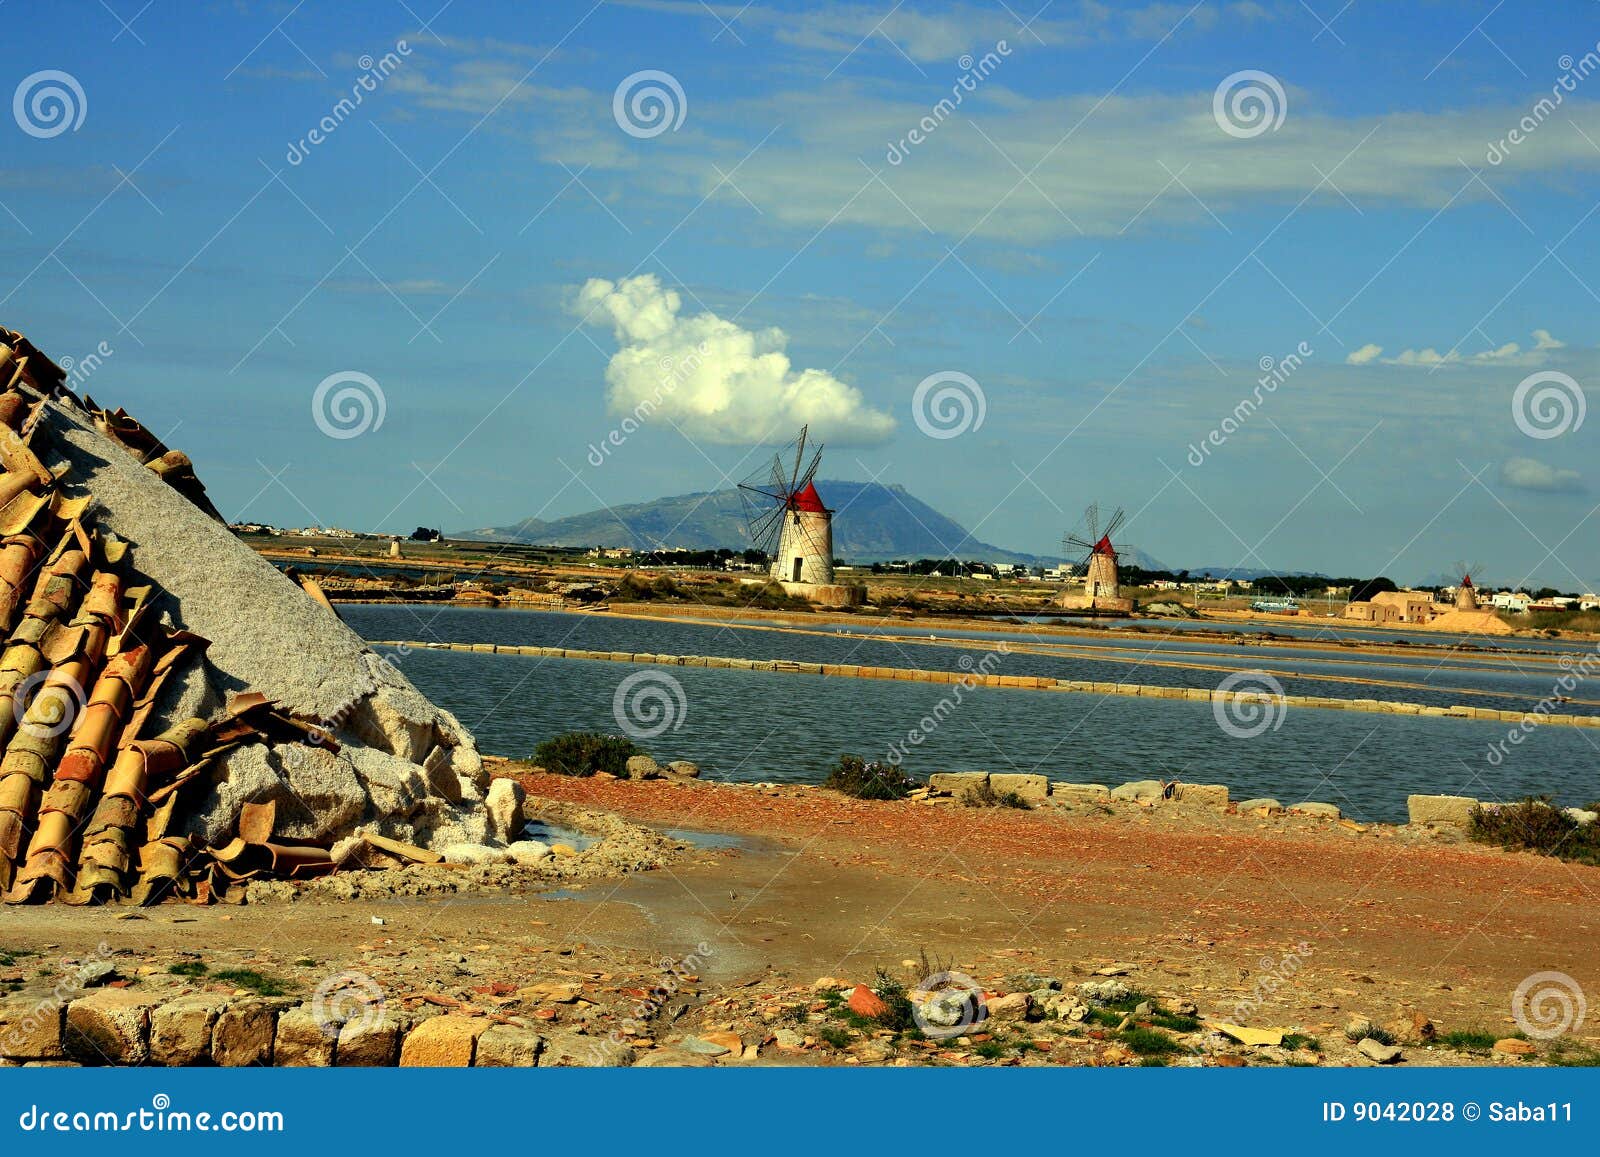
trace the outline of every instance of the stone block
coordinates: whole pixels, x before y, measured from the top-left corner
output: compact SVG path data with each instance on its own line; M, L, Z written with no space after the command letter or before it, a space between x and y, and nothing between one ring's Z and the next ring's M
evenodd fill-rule
M1077 803L1090 804L1107 802L1110 798L1110 789L1104 785L1061 782L1053 782L1050 787L1050 798L1054 801L1066 803Z
M1019 773L994 773L989 776L990 787L998 794L1014 793L1025 800L1034 803L1042 802L1049 797L1050 786L1048 778L1043 775Z
M420 1023L407 1034L401 1048L400 1063L401 1067L468 1067L473 1063L477 1042L489 1023L485 1019L448 1014L430 1018Z
M929 787L931 791L951 794L959 798L968 790L978 788L989 780L988 773L983 772L932 773L929 777Z
M20 993L0 1000L0 1058L16 1060L59 1059L63 1057L63 1032L66 1003L52 993L32 994Z
M152 1064L179 1067L193 1066L210 1060L214 1027L218 1017L228 1004L225 997L208 994L195 994L177 998L153 1009L151 1015L150 1051Z
M1407 797L1409 822L1414 825L1445 825L1464 828L1470 823L1470 811L1481 802L1471 797L1414 794Z
M1159 780L1145 780L1125 783L1111 790L1110 799L1121 801L1135 801L1158 800L1164 798L1164 785Z
M277 1020L274 1055L274 1064L280 1067L328 1067L332 1065L338 1025L320 1018L311 1005L302 1005L281 1013Z
M259 1000L245 1000L230 1005L218 1015L212 1036L212 1059L217 1065L225 1067L241 1067L271 1065L277 1014L271 1005Z
M358 1017L344 1023L340 1031L334 1054L334 1065L341 1067L388 1067L396 1064L399 1044L404 1026L396 1020L386 1017Z
M155 999L147 995L124 989L102 989L68 1004L64 1045L69 1058L87 1065L141 1065L149 1060L150 1011Z
M1180 783L1175 786L1173 798L1177 801L1225 809L1229 803L1229 790L1226 785L1216 784L1198 784Z
M513 1025L495 1024L486 1029L479 1037L475 1062L478 1067L536 1067L544 1043L542 1037L534 1030Z

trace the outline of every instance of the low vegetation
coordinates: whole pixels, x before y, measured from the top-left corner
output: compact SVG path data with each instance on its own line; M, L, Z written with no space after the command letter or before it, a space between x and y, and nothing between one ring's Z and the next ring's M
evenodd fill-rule
M533 763L553 773L586 778L602 771L618 777L625 777L628 758L642 753L629 739L590 732L567 732L545 741L537 746L532 757Z
M270 997L287 995L290 990L284 982L251 969L227 969L209 974L212 980L256 993L257 995Z
M1529 798L1513 804L1477 806L1470 813L1468 835L1472 840L1516 851L1529 851L1570 861L1600 866L1600 824L1579 822L1563 810L1548 796Z
M963 805L971 807L997 807L1030 810L1032 805L1015 791L996 792L988 780L983 780L976 785L966 789L961 798Z
M829 773L822 786L857 799L872 800L902 800L922 785L897 766L876 761L866 761L855 755L843 755Z

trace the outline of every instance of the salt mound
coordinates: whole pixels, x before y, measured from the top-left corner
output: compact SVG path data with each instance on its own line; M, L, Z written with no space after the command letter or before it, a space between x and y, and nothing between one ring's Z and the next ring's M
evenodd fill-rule
M1514 629L1494 612L1480 610L1476 611L1452 610L1436 616L1426 624L1427 629L1440 631L1469 634L1505 635L1514 633Z
M492 829L483 797L490 781L471 735L451 714L438 708L319 601L237 539L209 503L186 455L168 449L123 412L102 410L65 388L64 373L18 334L0 328L0 863L0 888L9 902L59 897L76 902L182 894L206 898L246 878L315 875L365 845L359 831L401 842L381 850L404 859L408 849L489 843Z

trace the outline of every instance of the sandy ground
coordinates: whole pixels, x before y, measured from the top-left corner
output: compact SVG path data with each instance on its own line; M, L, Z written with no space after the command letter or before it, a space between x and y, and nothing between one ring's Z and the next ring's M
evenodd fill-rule
M171 963L201 960L212 970L246 967L275 977L303 996L340 969L372 976L397 1011L425 1014L451 1002L530 1018L550 1029L602 1035L632 1015L629 1007L685 958L668 1007L653 1006L634 1031L632 1055L659 1063L705 1062L685 1049L703 1032L731 1029L745 1044L723 1060L769 1063L905 1063L908 1050L864 1032L834 1048L818 1038L833 1009L812 999L818 977L847 989L884 968L914 988L927 968L965 972L995 994L1028 989L1039 976L1073 987L1109 970L1139 992L1198 1007L1200 1017L1301 1031L1323 1041L1320 1063L1360 1063L1339 1030L1355 1015L1402 1027L1421 1015L1439 1029L1514 1033L1513 992L1533 973L1563 972L1587 993L1600 992L1600 960L1594 954L1600 869L1496 851L1390 827L1355 831L1318 819L1240 817L1180 806L1027 812L852 801L820 789L576 779L534 773L522 777L531 791L665 829L691 829L696 844L657 870L562 886L501 884L479 892L338 902L316 898L227 909L166 905L142 911L7 908L0 940L0 982L108 945L121 974L142 985L172 984ZM909 1057L963 1063L1117 1063L1117 1053L1089 1030L1049 1023L1043 1052L990 1060L954 1045ZM1405 1063L1524 1063L1411 1045ZM550 1000L549 985L573 984L579 998ZM1573 1039L1597 1044L1593 1021L1576 1026ZM1241 1049L1250 1064L1285 1059ZM776 1026L787 1025L789 1047L774 1046Z

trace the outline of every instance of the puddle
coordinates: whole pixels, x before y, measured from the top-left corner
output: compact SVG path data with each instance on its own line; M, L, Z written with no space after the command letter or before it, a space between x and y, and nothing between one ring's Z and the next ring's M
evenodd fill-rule
M751 838L733 834L682 828L661 829L662 834L670 838L687 843L699 849L716 850L730 849L739 850L752 850L757 846L757 842Z
M591 898L588 892L567 888L562 888L538 893L536 898L548 901L569 901L587 899Z
M540 841L548 844L563 843L572 847L581 853L599 842L600 837L592 836L568 827L543 821L530 821L523 829L523 839Z

